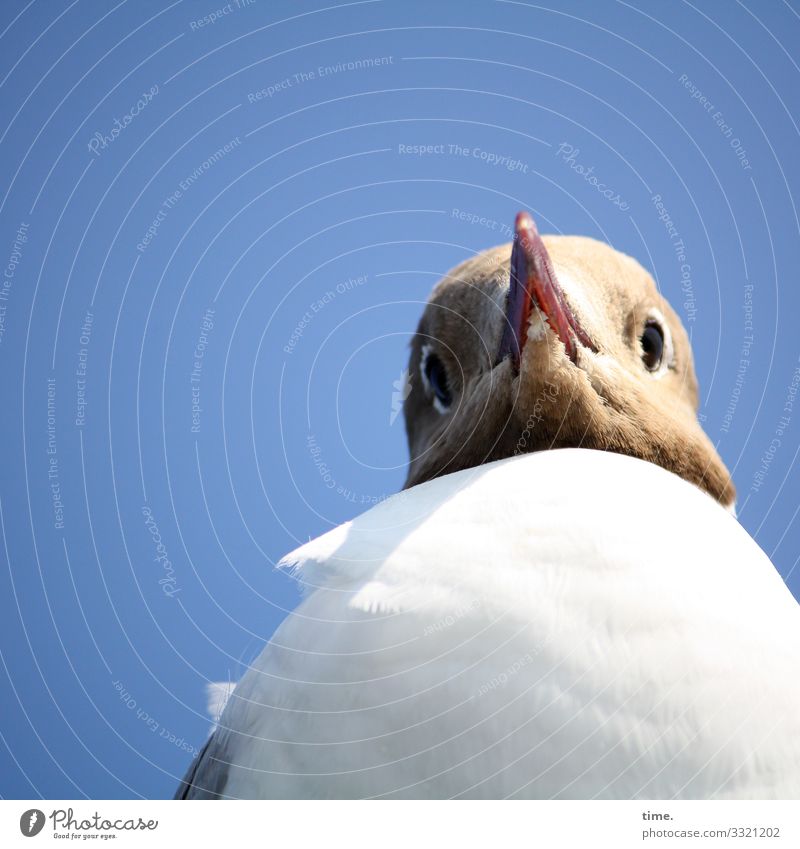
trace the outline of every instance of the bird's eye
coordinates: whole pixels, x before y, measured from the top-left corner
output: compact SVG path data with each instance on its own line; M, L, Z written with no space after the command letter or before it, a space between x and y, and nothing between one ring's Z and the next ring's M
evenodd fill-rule
M646 368L650 371L657 371L663 362L665 344L664 335L661 325L654 321L648 321L640 338L642 353L642 360Z
M433 397L434 405L440 412L444 412L452 404L452 395L444 365L441 359L426 345L423 349L420 367L424 383Z

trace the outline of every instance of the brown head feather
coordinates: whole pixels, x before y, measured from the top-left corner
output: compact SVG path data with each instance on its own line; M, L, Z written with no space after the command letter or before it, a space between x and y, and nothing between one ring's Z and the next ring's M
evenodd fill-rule
M579 321L596 344L597 354L580 346L575 364L570 361L559 338L534 315L517 374L508 360L496 365L496 356L504 324L511 244L492 249L452 269L435 287L412 342L410 365L410 393L404 405L411 457L406 487L445 474L521 453L564 447L582 447L618 452L656 463L702 488L727 507L734 503L735 492L729 473L697 420L698 390L689 339L677 315L658 291L650 275L633 259L589 238L550 236L543 238L557 277ZM646 321L655 317L671 336L674 358L657 376L643 366L640 338ZM450 406L440 412L420 370L422 359L433 354L443 363L452 400Z

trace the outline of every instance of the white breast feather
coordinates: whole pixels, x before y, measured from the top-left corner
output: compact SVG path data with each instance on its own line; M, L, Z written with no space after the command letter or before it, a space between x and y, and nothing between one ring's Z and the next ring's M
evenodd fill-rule
M768 559L730 515L700 490L656 466L618 455L571 449L518 457L438 479L397 496L293 552L282 561L312 591L284 623L231 697L220 722L222 760L230 764L224 795L280 797L619 797L623 798L800 797L800 609Z

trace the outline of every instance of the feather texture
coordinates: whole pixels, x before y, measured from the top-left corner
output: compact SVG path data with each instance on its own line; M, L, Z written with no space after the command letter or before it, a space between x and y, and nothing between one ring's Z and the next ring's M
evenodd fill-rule
M567 448L524 455L442 477L406 491L287 555L280 567L293 570L308 592L236 688L191 778L188 796L269 797L800 798L800 609L767 557L727 511L695 486L648 462L604 452Z

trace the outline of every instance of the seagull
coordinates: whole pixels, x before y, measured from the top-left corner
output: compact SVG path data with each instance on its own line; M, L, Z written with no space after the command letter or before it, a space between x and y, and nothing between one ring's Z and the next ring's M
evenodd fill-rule
M697 420L698 392L690 343L679 319L639 263L600 242L580 237L540 236L529 213L516 218L514 242L465 261L436 284L412 342L404 411L411 457L405 489L367 512L296 549L280 562L304 587L304 599L277 631L228 698L214 732L180 784L176 798L800 798L800 608L768 558L735 519L735 489L727 469Z

